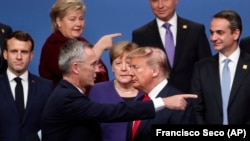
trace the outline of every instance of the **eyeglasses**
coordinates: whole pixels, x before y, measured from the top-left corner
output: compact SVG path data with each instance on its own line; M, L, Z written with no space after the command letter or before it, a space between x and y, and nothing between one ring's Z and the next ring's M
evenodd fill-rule
M92 68L96 68L97 64L98 66L98 61L92 62L94 63L88 63L83 61L79 61L75 63L77 63L81 64L81 63L90 65Z

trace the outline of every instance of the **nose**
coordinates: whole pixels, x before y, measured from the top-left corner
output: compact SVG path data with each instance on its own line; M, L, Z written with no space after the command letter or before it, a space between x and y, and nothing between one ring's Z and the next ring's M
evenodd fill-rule
M22 57L22 53L20 51L18 52L17 53L16 58L19 59L23 58Z
M121 70L124 71L128 70L128 66L126 62L122 62Z
M133 70L130 68L129 70L128 68L129 75L134 76Z
M161 8L163 7L163 3L162 0L159 0L158 3L158 7Z
M78 27L79 26L83 23L83 20L79 19L75 21L77 22L75 23Z
M100 72L100 69L98 64L97 63L94 67L95 72L98 73Z
M213 42L217 40L217 36L216 32L211 32L210 35L210 41Z

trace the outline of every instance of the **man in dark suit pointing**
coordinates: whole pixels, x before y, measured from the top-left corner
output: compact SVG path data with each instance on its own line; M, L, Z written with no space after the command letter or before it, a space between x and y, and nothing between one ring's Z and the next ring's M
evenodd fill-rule
M139 119L151 118L155 116L155 112L165 108L177 110L185 110L187 103L186 98L196 98L196 95L187 94L175 95L162 98L158 97L154 99L143 102L123 102L116 104L99 104L90 101L86 94L87 88L94 85L94 81L96 77L96 72L100 71L97 65L98 60L94 51L88 43L75 40L70 40L61 47L59 55L59 67L63 74L63 78L59 83L52 93L46 105L42 118L42 141L80 141L84 140L91 141L101 141L101 132L99 122L118 122ZM111 39L119 34L112 34L107 36Z

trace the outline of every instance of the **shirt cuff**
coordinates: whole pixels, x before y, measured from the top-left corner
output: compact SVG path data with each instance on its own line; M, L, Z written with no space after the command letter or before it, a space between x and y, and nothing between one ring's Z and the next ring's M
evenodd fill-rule
M162 98L158 97L158 98L152 100L154 105L155 111L156 112L165 108L165 105Z

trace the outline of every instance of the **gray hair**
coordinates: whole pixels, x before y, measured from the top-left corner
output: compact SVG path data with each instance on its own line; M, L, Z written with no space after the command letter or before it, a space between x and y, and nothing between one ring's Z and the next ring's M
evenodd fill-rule
M75 39L71 39L65 43L60 49L58 64L59 64L59 68L62 73L63 74L67 74L69 71L70 65L71 65L73 61L78 61L86 59L85 50L87 47L91 48L91 45L89 43L81 41L79 41Z

